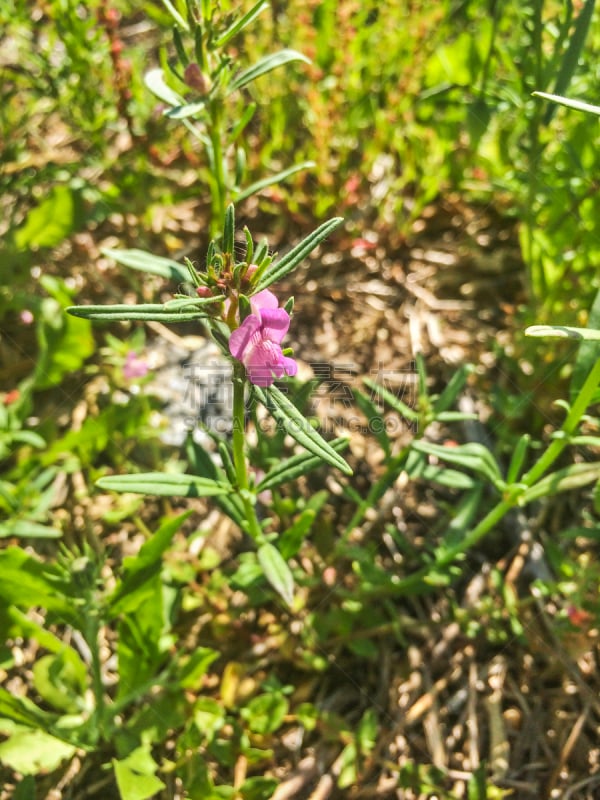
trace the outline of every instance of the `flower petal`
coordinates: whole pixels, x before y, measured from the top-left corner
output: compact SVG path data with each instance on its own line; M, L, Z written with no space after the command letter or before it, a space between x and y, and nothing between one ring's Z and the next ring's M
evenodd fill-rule
M283 367L284 371L287 376L296 376L298 369L298 364L293 358L284 356L282 358Z
M244 361L244 354L248 347L252 338L261 328L261 321L256 315L249 315L240 326L231 333L229 340L229 349L232 356L240 361Z
M260 311L262 326L262 333L264 337L278 344L280 343L288 331L290 323L290 316L283 308L276 308L274 309L264 309Z
M256 314L260 312L264 309L274 309L278 308L279 302L274 293L267 289L265 289L257 293L250 297L250 300L252 311Z

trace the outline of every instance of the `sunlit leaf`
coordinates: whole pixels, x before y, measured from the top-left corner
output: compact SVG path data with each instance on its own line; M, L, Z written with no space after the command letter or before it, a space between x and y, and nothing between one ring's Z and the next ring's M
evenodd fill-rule
M225 494L231 491L231 486L211 479L186 474L152 472L148 473L142 473L107 476L99 479L95 484L102 489L123 492L129 492L162 496L174 496L197 497Z

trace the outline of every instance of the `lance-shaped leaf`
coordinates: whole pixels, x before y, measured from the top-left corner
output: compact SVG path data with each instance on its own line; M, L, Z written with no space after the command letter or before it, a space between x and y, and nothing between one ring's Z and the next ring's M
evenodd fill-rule
M169 105L174 106L182 106L186 104L184 98L168 86L164 78L164 71L160 68L156 68L151 70L145 75L144 80L147 88L158 98Z
M219 37L215 43L216 48L222 48L236 35L250 25L259 14L269 6L268 0L259 0L246 14L236 21Z
M278 486L296 479L304 475L309 471L322 465L323 461L321 457L307 453L300 453L276 465L259 483L256 487L256 494L272 489ZM350 441L346 438L338 438L329 444L336 452L345 449Z
M482 475L496 485L502 484L502 479L499 467L491 452L484 446L475 442L453 447L441 446L420 440L412 443L412 448L420 452L437 457L445 462L460 466L469 471Z
M342 224L344 218L336 217L324 223L312 233L304 239L278 260L273 261L259 280L255 288L256 292L261 291L288 274L300 263L328 236Z
M107 476L99 479L95 484L100 488L113 491L165 496L173 496L196 497L221 495L232 491L232 487L228 484L223 483L207 478L184 474L152 472L144 473Z
M554 94L536 91L534 95L554 102L563 106L590 113L600 116L600 106L589 104L585 102L568 98Z
M346 474L352 474L352 470L344 459L336 453L332 446L325 441L291 402L277 387L274 385L264 390L257 386L253 387L255 394L285 431L309 452L318 457L324 462L336 467Z
M164 115L170 119L186 119L206 110L206 101L200 101L175 107L166 111Z
M570 35L568 45L563 57L554 88L554 94L561 95L566 91L576 70L592 21L595 4L595 0L586 0L577 18L574 29ZM544 119L544 124L548 125L554 114L555 106L549 106Z
M173 323L193 321L204 318L207 314L199 307L188 309L174 310L163 304L118 304L114 305L93 305L68 307L65 311L74 316L94 320L117 321L125 320L156 321L167 323ZM196 306L204 305L218 302L220 298L205 298L195 303Z
M159 256L137 249L127 249L123 250L106 248L101 252L120 264L143 272L157 275L166 279L178 282L186 282L190 280L188 268L171 259Z
M285 560L275 546L269 543L265 543L258 548L257 555L264 574L268 581L290 607L293 602L294 583L291 571Z
M267 56L261 59L253 65L235 76L228 87L228 95L255 80L259 77L287 63L295 61L301 61L310 65L310 59L295 50L289 49L285 49Z
M257 181L235 195L236 201L241 201L264 189L283 181L300 171L312 168L316 165L314 161L306 161L293 166L261 180Z
M520 503L524 504L544 497L579 488L600 479L600 462L590 462L588 463L577 463L551 473L523 492L520 498Z
M525 335L533 337L558 338L566 338L593 341L600 341L600 330L568 326L550 325L536 325L525 328Z

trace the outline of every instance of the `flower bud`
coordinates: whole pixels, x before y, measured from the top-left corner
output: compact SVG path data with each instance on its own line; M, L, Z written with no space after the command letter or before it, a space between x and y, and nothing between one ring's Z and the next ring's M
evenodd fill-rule
M190 63L186 68L184 72L184 79L186 84L203 95L208 93L210 86L209 80L202 72L198 64L196 63Z

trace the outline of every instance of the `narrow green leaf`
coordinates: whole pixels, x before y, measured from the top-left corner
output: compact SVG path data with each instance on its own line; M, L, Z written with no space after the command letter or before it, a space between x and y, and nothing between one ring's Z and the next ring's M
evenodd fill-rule
M559 338L568 339L577 339L591 341L600 341L600 330L568 326L550 325L534 325L525 329L525 335L532 337Z
M392 409L411 422L416 422L419 418L419 413L405 403L395 394L371 379L364 378L363 383L376 395L386 402ZM398 387L398 391L404 392L403 387Z
M187 119L198 114L198 113L206 110L206 101L202 100L193 103L176 106L165 111L163 115L171 119Z
M189 26L185 20L181 15L176 9L170 0L162 0L163 3L168 12L169 12L175 21L177 25L186 31L189 31Z
M459 368L452 377L443 391L433 405L433 412L436 419L440 413L445 412L448 408L454 404L459 394L463 390L469 375L475 370L474 366L470 364L463 364Z
M571 403L574 403L581 390L584 383L593 366L600 356L600 344L596 341L591 340L585 341L584 339L578 347L578 351L569 386L569 395ZM587 321L588 329L600 333L600 291L598 291L591 307Z
M274 54L269 55L263 58L247 69L239 73L232 80L228 88L227 94L230 94L255 80L259 77L281 66L294 61L301 61L310 65L310 59L298 52L290 49L285 49Z
M231 492L231 486L206 478L191 475L151 472L145 473L117 475L100 478L96 483L99 488L113 491L126 492L163 496L176 496L195 497L219 495Z
M245 15L235 22L215 41L215 48L222 48L236 35L243 30L255 20L260 14L264 10L270 6L268 0L259 0Z
M164 72L161 68L155 68L146 73L144 80L146 87L159 99L171 106L182 106L186 104L184 98L173 90L165 83Z
M587 0L578 16L558 73L553 93L560 96L566 91L574 74L589 31L593 15L595 0ZM550 105L547 110L544 119L544 124L548 125L553 117L556 106Z
M186 452L191 468L195 474L204 476L221 483L226 483L226 473L217 467L209 454L197 443L190 437L187 443ZM242 501L238 494L231 492L229 494L217 495L214 500L218 507L238 525L243 531L248 529Z
M339 469L346 474L352 474L352 470L343 458L313 429L309 423L293 404L275 385L263 390L254 385L253 389L260 400L268 409L276 421L281 424L286 432L307 450L327 463Z
M413 442L411 446L413 449L426 454L435 456L445 462L459 466L488 478L492 483L497 484L502 482L499 466L490 451L483 445L474 442L452 447L448 447L434 444L421 440Z
M207 315L198 307L191 310L173 310L162 304L142 304L138 305L118 304L114 305L105 305L71 306L66 309L67 313L77 317L93 320L116 321L159 321L164 323L171 322L186 322L200 320ZM204 305L209 305L217 300L214 298L205 298L194 304L198 306L204 299Z
M321 457L307 453L301 453L291 457L288 459L275 465L259 483L254 490L258 493L275 488L280 485L294 480L304 475L311 470L323 465L323 461ZM347 448L349 441L347 438L339 438L329 443L332 448L337 452L341 451Z
M270 543L265 543L258 548L257 555L264 574L268 581L290 607L293 602L294 584L291 570L276 547Z
M233 257L234 253L235 233L235 207L231 202L226 208L223 230L223 252L229 254Z
M386 429L385 421L380 410L373 400L358 389L353 389L352 393L357 404L367 420L369 430L373 432L386 457L389 457L391 453L391 442Z
M313 161L306 161L288 168L268 177L255 182L235 195L236 201L241 201L259 192L268 187L279 183L286 180L293 175L303 170L313 168L317 164Z
M295 246L286 254L279 259L271 263L256 285L255 292L261 291L291 272L301 262L326 238L343 223L343 218L337 217L324 223L312 233Z
M549 100L556 103L573 109L591 113L600 117L600 106L592 105L585 102L539 91L533 92L534 96Z
M518 440L513 452L507 472L507 483L514 483L518 478L521 472L529 446L532 438L527 434L523 434Z
M171 259L159 256L137 249L124 249L124 250L105 248L101 252L120 264L143 272L157 275L166 279L178 282L188 282L190 277L188 268Z
M553 496L559 493L584 486L600 479L600 462L591 462L573 464L565 468L556 471L546 476L524 492L521 496L520 503L525 504L546 496Z
M50 526L41 524L34 521L20 519L22 520L10 520L6 522L0 523L0 538L14 537L23 538L61 538L62 532Z

